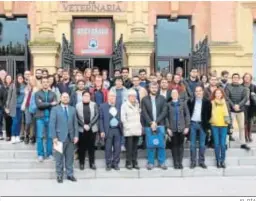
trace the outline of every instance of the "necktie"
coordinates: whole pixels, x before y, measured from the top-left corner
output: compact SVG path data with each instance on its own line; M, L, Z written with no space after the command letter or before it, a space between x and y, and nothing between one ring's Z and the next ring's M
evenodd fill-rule
M137 95L137 99L140 104L140 96L138 88L135 88L136 93Z
M68 121L68 114L67 107L64 107L65 116Z

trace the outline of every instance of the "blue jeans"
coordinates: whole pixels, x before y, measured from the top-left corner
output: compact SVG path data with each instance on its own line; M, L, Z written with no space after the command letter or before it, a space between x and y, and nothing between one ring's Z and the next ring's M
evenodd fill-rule
M148 164L154 165L155 157L155 151L157 151L158 164L161 165L163 165L165 163L166 157L166 153L165 148L147 148L147 154ZM145 130L146 137L147 139L147 133L148 135L146 128Z
M200 123L194 122L192 120L190 127L190 145L191 163L196 163L196 146L197 132L199 132L199 163L203 163L205 160L204 153L205 155L205 148L206 134Z
M226 143L227 131L228 131L227 127L220 127L212 126L212 131L214 142L215 150L215 154L217 162L223 162L225 161L226 151Z
M3 135L2 127L3 125L3 118L4 112L2 108L0 108L0 137L4 136Z
M52 151L53 145L52 137L50 136L49 125L49 117L45 117L36 120L36 128L37 148L37 152L38 156L43 156L43 158L45 154L44 153L43 136L45 132L46 142L46 155L47 157L52 155Z
M12 137L15 137L20 136L21 127L22 119L22 113L21 108L16 108L16 116L14 117L12 117L12 124L11 133Z

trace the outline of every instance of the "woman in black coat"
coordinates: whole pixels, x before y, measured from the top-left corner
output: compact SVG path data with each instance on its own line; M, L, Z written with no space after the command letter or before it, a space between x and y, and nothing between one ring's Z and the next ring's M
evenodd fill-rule
M186 103L186 102L180 100L179 98L179 94L177 89L173 89L171 93L171 100L168 104L168 109L166 122L167 126L167 132L169 136L171 139L171 148L173 159L173 164L175 169L183 169L182 160L183 160L184 146L184 135L187 135L189 131L190 121L190 116L188 107Z

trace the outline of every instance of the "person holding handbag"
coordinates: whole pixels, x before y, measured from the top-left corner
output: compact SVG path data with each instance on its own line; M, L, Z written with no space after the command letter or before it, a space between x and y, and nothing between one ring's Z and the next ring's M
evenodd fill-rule
M177 89L173 89L171 93L171 100L168 104L168 111L166 120L167 127L167 131L168 135L171 139L171 148L173 160L173 164L175 169L183 169L182 160L183 160L184 146L184 135L187 135L189 131L190 121L190 116L188 107L186 102L180 100L179 97L179 93Z
M256 104L256 87L253 83L252 85L252 75L248 73L245 73L243 77L243 85L247 90L248 88L248 100L246 104L245 105L245 138L246 142L251 142L253 141L252 137L252 133L251 130L253 117L255 112Z
M212 113L210 121L211 125L214 142L214 146L217 165L218 168L224 168L226 167L225 163L226 149L226 140L228 128L228 126L231 122L231 120L227 104L225 99L225 95L224 92L220 87L213 92L211 100L212 108Z
M141 105L142 113L142 121L146 136L147 152L148 164L147 169L152 170L154 166L155 152L156 150L157 152L159 167L164 170L168 169L165 163L166 158L165 145L164 139L165 137L165 122L167 111L167 104L165 98L161 95L157 95L158 89L158 85L155 81L149 84L149 88L150 94L142 99Z

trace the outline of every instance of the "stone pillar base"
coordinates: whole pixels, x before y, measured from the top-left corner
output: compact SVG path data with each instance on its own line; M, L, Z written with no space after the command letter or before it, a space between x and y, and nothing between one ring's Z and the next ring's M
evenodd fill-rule
M40 68L40 69L44 68L48 69L50 75L51 74L56 73L57 67L57 63L59 55L60 44L56 42L52 41L47 41L49 42L44 41L43 43L38 41L34 41L29 44L31 52L33 59L33 70L35 73L35 70Z
M154 42L152 42L148 40L138 40L138 38L133 40L132 41L130 37L130 41L129 41L125 43L126 51L128 58L128 67L132 70L130 71L132 75L136 75L138 70L141 69L145 69L148 73L149 75L150 71L151 61L151 57L153 50L154 46Z

